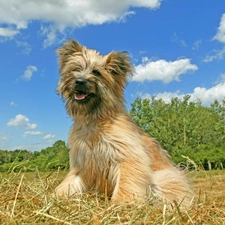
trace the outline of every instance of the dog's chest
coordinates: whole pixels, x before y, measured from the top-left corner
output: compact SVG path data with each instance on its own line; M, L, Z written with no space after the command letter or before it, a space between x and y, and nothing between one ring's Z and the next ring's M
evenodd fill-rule
M81 168L93 166L100 169L103 169L113 164L119 162L120 158L116 149L109 137L102 132L85 132L81 130L77 130L76 132L71 132L69 140L70 148L70 157L72 157L72 160L75 165Z

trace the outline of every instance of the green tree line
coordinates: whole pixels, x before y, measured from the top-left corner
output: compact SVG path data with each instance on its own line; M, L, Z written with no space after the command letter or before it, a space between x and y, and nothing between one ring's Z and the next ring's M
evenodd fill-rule
M16 150L12 151L0 150L0 172L13 171L18 171L22 170L27 171L35 171L37 167L39 171L43 171L56 170L59 168L63 169L67 169L69 166L69 150L66 145L64 141L58 140L51 147L47 147L47 148L40 151L31 152L26 150Z
M177 164L192 160L196 165L200 165L207 169L210 161L213 169L225 167L225 99L221 102L215 101L209 106L203 106L201 101L191 102L188 94L181 99L175 97L168 103L160 99L153 97L150 99L144 99L138 98L132 103L131 107L130 114L135 123L148 133L151 136L157 139L160 143L169 153L172 159ZM66 169L69 167L69 150L64 141L58 140L52 146L40 151L31 152L26 150L18 150L12 151L0 150L0 172L7 171L19 171L17 170L33 171L37 168L41 171L55 170L59 168Z
M225 99L220 103L216 100L208 107L202 105L201 101L199 100L195 102L190 102L190 96L186 95L182 99L174 98L168 103L167 103L161 99L157 99L153 97L150 99L145 99L137 98L132 105L130 112L131 116L136 123L150 135L158 140L161 144L170 154L174 162L179 163L183 162L188 158L194 161L197 165L201 165L208 169L208 162L211 162L213 168L217 168L225 166Z

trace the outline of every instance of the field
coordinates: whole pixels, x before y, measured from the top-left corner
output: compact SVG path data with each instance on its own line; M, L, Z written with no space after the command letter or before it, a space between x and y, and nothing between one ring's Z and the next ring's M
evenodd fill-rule
M155 225L164 224L195 224L212 225L216 224L220 225L225 223L225 171L192 171L189 175L193 182L194 189L196 194L196 199L191 209L187 210L182 210L178 208L171 210L157 200L152 198L147 202L141 204L134 201L129 203L124 203L120 205L112 205L108 199L93 192L62 199L58 199L53 195L55 186L57 185L65 174L65 172L53 172L36 174L34 173L4 173L0 174L0 224L4 225L9 224L40 224L51 225L65 224L69 225L76 224L91 224L96 225L105 224L157 224Z

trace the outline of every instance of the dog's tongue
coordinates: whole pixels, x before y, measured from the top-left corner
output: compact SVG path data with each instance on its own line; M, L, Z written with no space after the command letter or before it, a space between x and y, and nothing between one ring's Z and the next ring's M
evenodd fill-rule
M76 93L75 92L74 96L76 100L82 100L86 98L84 97L88 96L86 94Z

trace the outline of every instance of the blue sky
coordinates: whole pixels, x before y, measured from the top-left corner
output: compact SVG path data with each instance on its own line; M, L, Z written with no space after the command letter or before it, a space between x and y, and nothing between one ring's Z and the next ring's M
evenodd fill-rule
M0 0L0 70L1 74L0 91L0 148L5 150L24 149L33 151L42 149L52 145L57 140L67 140L68 132L72 123L64 108L64 103L55 91L59 77L58 72L58 61L55 51L67 38L72 37L85 46L96 49L105 55L111 51L128 51L136 70L136 74L127 87L125 92L127 109L137 97L148 98L154 95L167 101L174 97L182 98L186 94L191 94L191 100L201 99L204 105L208 105L215 99L221 101L225 96L225 5L224 0L206 0L202 1L174 0L132 0L122 1L84 0L80 1L64 0L29 0Z

